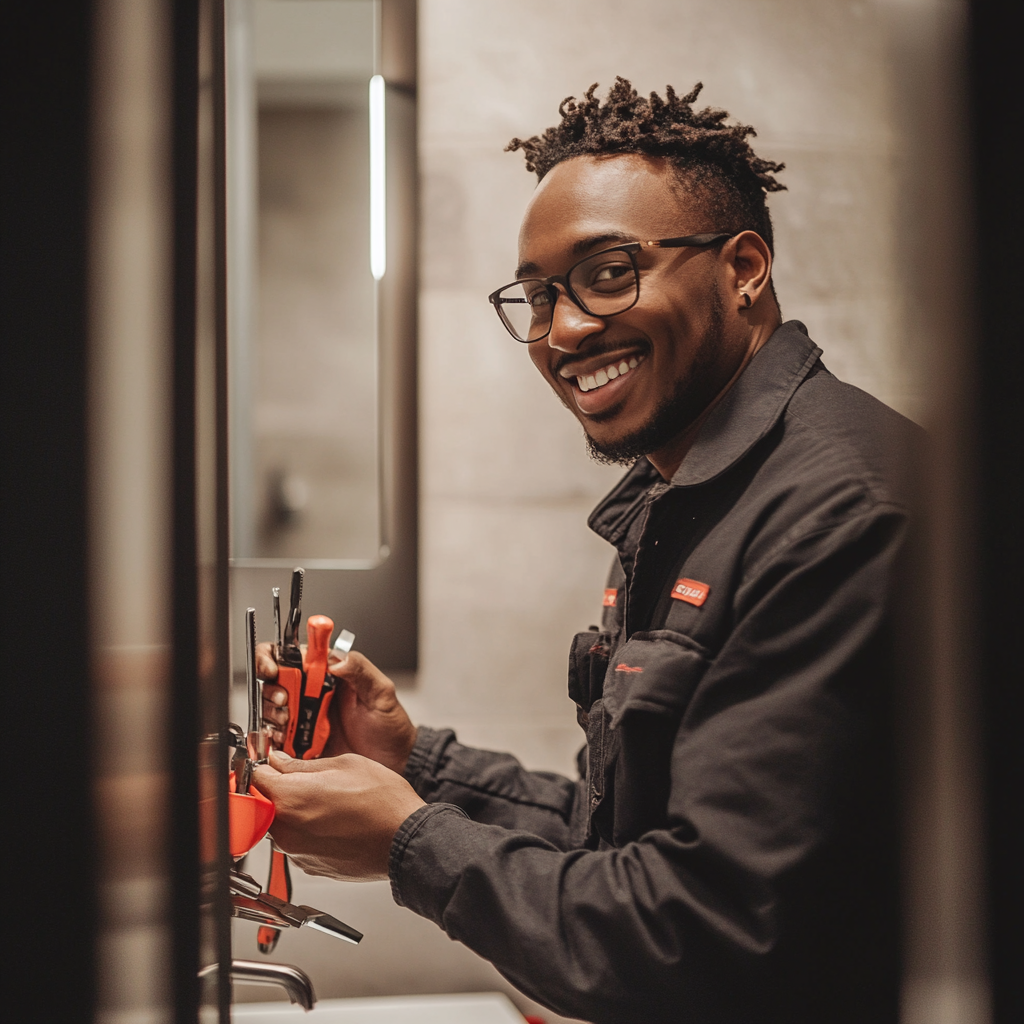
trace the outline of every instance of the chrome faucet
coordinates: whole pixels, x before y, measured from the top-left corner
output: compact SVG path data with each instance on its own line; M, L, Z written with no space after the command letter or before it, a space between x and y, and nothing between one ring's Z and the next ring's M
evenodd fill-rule
M251 984L274 985L284 988L288 995L291 1003L301 1005L307 1012L315 1006L316 998L310 978L299 968L291 965L236 959L232 959L230 972L232 980ZM199 977L203 978L215 975L218 970L218 964L212 964L199 971Z

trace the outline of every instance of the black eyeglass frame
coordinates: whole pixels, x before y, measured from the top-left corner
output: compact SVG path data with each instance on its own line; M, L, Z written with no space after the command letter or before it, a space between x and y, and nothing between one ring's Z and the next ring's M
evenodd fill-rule
M587 255L572 265L564 275L555 275L545 278L525 278L516 280L497 289L488 296L488 300L494 307L503 325L516 342L527 344L542 340L549 335L554 317L554 309L560 293L556 285L561 285L572 302L589 315L602 319L628 311L638 302L640 291L640 276L635 254L643 250L654 248L708 247L731 239L741 232L729 233L706 233L656 240L636 241L618 245ZM569 282L569 278L577 267L600 256L615 252L625 252L629 257L634 271L635 293L631 303L613 313L597 313L590 309L578 296ZM504 301L499 298L503 290L534 281L542 286L551 300L551 316L547 331L537 337L526 339L520 338L502 309Z

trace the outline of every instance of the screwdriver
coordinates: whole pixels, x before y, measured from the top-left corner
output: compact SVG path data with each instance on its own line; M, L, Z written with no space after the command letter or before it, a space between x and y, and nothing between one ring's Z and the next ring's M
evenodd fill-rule
M278 684L286 690L289 713L282 749L291 756L295 756L293 743L296 721L295 709L299 706L303 687L302 654L298 639L298 629L301 618L301 603L304 580L304 570L297 566L292 572L289 615L285 624L283 640L281 634L280 593L278 588L273 588L274 611L278 668ZM269 875L266 890L270 895L290 903L293 893L287 856L272 843ZM271 954L280 938L280 930L269 926L260 926L257 935L257 942L260 953Z
M248 711L248 730L244 746L245 756L236 758L233 762L236 792L242 794L249 792L255 757L263 756L258 753L260 742L261 696L259 683L256 676L255 657L256 629L255 608L247 608L246 613L246 664Z

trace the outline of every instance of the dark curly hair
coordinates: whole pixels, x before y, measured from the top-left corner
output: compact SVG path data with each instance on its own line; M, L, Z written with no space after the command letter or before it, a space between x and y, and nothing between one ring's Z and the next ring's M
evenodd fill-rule
M786 165L757 158L746 138L757 134L749 125L726 125L727 111L708 107L696 112L692 106L703 87L701 82L682 98L668 85L664 99L652 91L648 99L640 96L629 81L618 76L603 105L595 96L596 83L587 90L582 101L568 96L559 106L561 123L527 140L513 138L505 151L523 150L527 169L542 179L556 164L579 155L635 153L666 157L676 169L678 181L709 218L704 230L737 232L750 229L760 234L774 254L772 223L765 200L766 194L787 188L772 176Z

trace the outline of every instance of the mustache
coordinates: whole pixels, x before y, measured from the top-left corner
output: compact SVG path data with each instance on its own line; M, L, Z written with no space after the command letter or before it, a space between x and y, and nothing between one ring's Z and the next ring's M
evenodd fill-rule
M564 367L570 367L575 363L581 363L592 359L597 356L620 352L625 348L637 351L645 355L649 353L650 345L645 339L638 338L634 339L622 339L615 341L598 341L574 352L561 355L553 366L554 375L559 375Z

